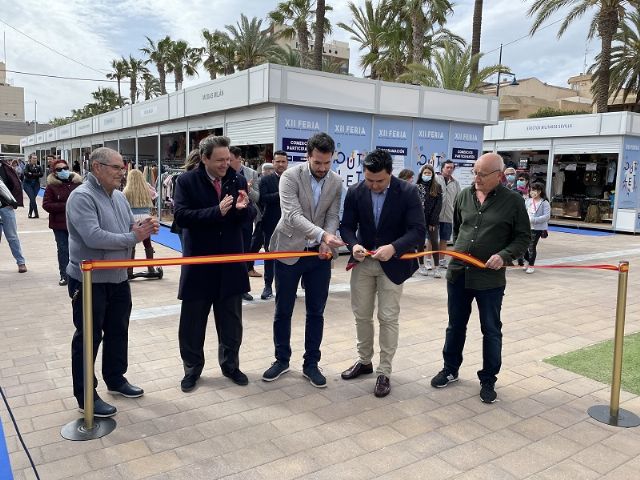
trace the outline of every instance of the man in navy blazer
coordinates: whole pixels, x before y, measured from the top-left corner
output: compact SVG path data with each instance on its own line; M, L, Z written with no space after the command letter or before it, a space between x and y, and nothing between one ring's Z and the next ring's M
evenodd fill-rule
M255 216L255 209L249 202L246 179L229 167L229 141L227 137L210 135L200 142L201 163L198 167L179 176L176 182L175 201L175 221L183 230L183 257L223 254L243 253L242 226ZM183 362L185 375L181 383L182 390L187 392L193 389L202 372L205 361L203 348L208 315L212 307L218 336L218 359L223 374L239 385L246 385L249 379L239 370L239 350L242 339L242 295L250 290L246 263L227 263L229 264L182 265L178 297L182 300L179 330L180 351Z
M373 373L372 359L373 355L374 330L373 317L376 295L378 299L380 361L376 371L378 375L374 391L374 396L383 397L390 393L390 378L393 358L398 345L400 301L404 282L419 268L416 260L399 260L404 253L416 251L416 247L424 241L426 232L425 219L416 186L392 176L393 160L387 151L375 150L367 155L363 163L364 180L350 187L346 196L340 233L352 254L352 259L357 262L350 279L351 302L356 321L358 361L341 374L343 379L353 379L362 374Z

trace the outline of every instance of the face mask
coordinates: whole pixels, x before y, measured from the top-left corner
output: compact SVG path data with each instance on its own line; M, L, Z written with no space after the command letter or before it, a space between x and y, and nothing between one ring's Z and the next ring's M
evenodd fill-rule
M526 186L526 181L522 180L518 180L517 183L517 187L522 188Z
M424 175L424 173L421 177L424 182L428 182L431 181L432 177L431 175Z
M70 171L68 170L61 170L60 172L56 172L57 177L62 180L67 180L70 176Z
M513 183L515 180L516 179L515 175L506 175L506 178L509 183Z

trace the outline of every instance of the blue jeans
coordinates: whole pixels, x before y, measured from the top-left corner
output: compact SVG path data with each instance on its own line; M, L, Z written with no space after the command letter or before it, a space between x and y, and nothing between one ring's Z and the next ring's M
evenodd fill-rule
M9 244L10 250L18 265L26 264L22 252L20 243L17 232L17 225L15 211L12 207L8 206L6 207L0 208L0 219L2 223L2 227L6 239Z
M68 232L67 230L63 230L53 229L54 234L57 246L57 254L60 276L62 278L67 278L66 270L69 260Z
M38 217L38 210L36 200L38 194L40 189L40 185L38 180L25 180L23 183L23 188L29 199L29 217L33 214Z
M331 262L317 257L305 257L300 259L293 265L288 265L276 260L275 267L276 304L273 329L274 333L275 356L278 361L288 364L291 356L291 319L296 298L297 287L302 276L305 287L306 322L305 329L305 350L303 367L316 366L321 358L320 346L322 341L324 320L323 316L327 298L331 274Z
M465 288L465 275L461 274L454 282L447 282L449 322L446 331L446 337L443 354L445 368L452 372L457 374L463 360L463 350L465 342L467 326L472 309L472 303L475 298L478 309L483 340L483 368L476 373L481 383L495 383L501 367L501 360L502 338L500 315L505 286L486 290L477 290Z

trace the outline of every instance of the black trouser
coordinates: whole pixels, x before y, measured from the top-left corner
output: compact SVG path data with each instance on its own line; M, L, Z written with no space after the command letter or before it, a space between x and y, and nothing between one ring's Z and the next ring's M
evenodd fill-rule
M218 300L182 300L179 328L179 340L180 352L183 363L185 375L200 377L205 364L204 347L206 328L209 313L213 307L213 311L218 340L218 360L223 373L231 373L239 368L239 351L242 340L242 295L238 294Z
M125 281L120 283L94 283L92 288L93 302L93 357L95 362L99 346L103 342L102 357L102 375L107 387L111 389L120 387L126 380L124 376L128 366L128 329L132 303L129 283ZM80 404L84 405L83 346L83 305L82 283L69 276L68 287L69 294L72 299L73 321L76 330L73 336L71 347L73 388L74 395ZM97 386L97 380L94 374L94 390Z
M264 236L262 228L262 222L260 219L255 225L250 243L250 247L249 251L252 253L258 253L264 244ZM254 269L254 262L248 262L248 270Z
M530 243L528 249L525 253L524 258L528 262L530 266L534 266L537 255L537 245L543 233L543 230L531 230L531 236Z
M271 287L274 279L274 260L265 260L264 265L264 281L265 287ZM274 230L263 230L263 239L265 252L270 251L270 240Z
M36 180L25 180L23 184L23 188L29 199L29 211L28 215L31 216L33 215L38 216L38 210L36 201L40 188L39 180L35 179Z
M53 231L57 246L57 254L60 277L63 278L67 278L66 270L69 260L68 232L67 230L54 229Z
M431 245L431 250L438 250L439 246L439 228L437 224L433 230L429 228L431 226L427 226L427 238ZM437 253L432 254L434 263L434 267L438 267L439 263L439 254ZM424 252L425 248L424 243L422 246L418 246L418 252ZM419 257L419 264L424 265L424 257Z

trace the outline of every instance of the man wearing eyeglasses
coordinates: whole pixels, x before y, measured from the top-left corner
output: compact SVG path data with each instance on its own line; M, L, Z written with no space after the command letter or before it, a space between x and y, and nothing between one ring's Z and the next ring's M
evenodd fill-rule
M474 267L456 259L452 260L447 272L448 308L449 319L443 351L444 367L430 382L433 387L442 388L458 380L458 372L463 360L462 355L466 337L466 331L474 298L477 304L483 338L483 367L477 373L481 385L480 398L485 403L493 403L496 399L495 385L501 365L502 338L500 312L506 284L505 265L509 265L525 251L530 239L530 226L527 212L517 192L512 191L500 183L504 166L502 157L495 153L487 153L478 159L474 167L474 183L461 191L455 200L453 222L453 250L473 256L485 263L484 268Z
M125 171L123 160L119 153L109 148L97 148L90 156L91 171L83 184L71 192L66 207L67 224L69 235L68 291L72 300L73 320L76 329L72 342L72 365L73 391L82 412L84 408L82 271L79 264L84 260L94 259L107 260L122 260L131 258L131 248L158 231L159 224L155 219L149 218L140 222L135 222L129 205L123 193L118 190ZM140 397L144 393L142 389L129 383L125 377L128 364L128 328L132 302L126 269L97 270L93 274L93 314L94 362L100 344L103 339L102 375L110 394L132 398ZM97 381L94 376L94 413L96 417L109 417L115 415L117 411L115 407L103 401L96 392Z

